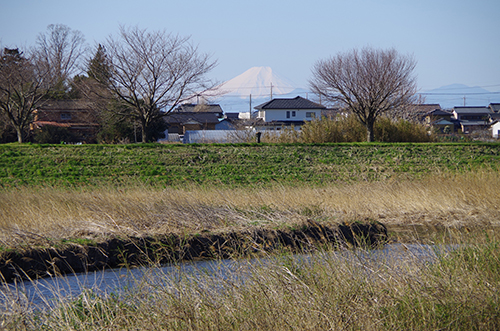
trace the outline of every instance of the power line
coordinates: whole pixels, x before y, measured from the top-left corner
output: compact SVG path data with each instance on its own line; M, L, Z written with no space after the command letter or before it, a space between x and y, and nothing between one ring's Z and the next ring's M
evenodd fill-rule
M500 94L500 92L474 92L470 93L466 92L462 93L445 93L435 92L437 93L431 92L421 92L423 93L418 93L416 94L425 95L461 95L459 96L468 95L483 95Z

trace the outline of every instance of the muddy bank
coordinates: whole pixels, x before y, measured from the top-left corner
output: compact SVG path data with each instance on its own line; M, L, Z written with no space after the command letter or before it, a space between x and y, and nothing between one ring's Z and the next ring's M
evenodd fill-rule
M185 237L169 234L162 236L123 239L115 238L93 245L70 245L64 248L49 248L26 251L21 254L16 252L4 252L0 258L0 275L3 281L10 282L16 279L31 279L48 276L99 270L109 268L130 267L163 264L182 261L206 259L225 259L253 255L257 255L279 249L283 249L293 252L312 251L324 245L342 246L347 245L364 245L375 246L387 242L387 229L382 223L358 223L326 226L313 221L309 221L298 228L285 230L258 229L220 234L204 233Z

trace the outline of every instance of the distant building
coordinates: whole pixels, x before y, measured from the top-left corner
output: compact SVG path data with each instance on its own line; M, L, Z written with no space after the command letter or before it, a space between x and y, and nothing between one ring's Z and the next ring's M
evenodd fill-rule
M418 104L416 105L411 107L410 111L411 113L409 116L410 118L415 119L420 122L426 121L426 116L427 118L428 114L434 111L442 111L440 104Z
M29 130L33 132L46 126L51 126L67 128L76 138L80 142L90 141L94 139L99 127L95 114L89 102L82 100L48 100L39 107L33 112L33 119Z
M298 128L306 122L321 117L322 113L327 108L302 97L298 96L294 98L276 98L254 107L258 111L255 126L263 130L267 129L279 129L282 127L296 126Z
M453 117L458 121L460 126L463 133L469 133L473 131L479 130L483 130L489 127L490 123L490 116L493 112L491 111L490 107L453 107Z
M168 134L176 134L183 135L186 131L203 130L215 130L216 126L224 117L222 108L217 104L182 104L163 118L167 126Z
M426 113L423 117L423 122L428 126L438 130L442 133L449 133L456 132L459 126L458 120L454 119L452 112L439 109L441 108L436 108Z
M211 112L172 112L163 118L167 126L168 134L172 133L183 134L187 131L200 130L215 130L217 123L218 125L222 117L221 113Z

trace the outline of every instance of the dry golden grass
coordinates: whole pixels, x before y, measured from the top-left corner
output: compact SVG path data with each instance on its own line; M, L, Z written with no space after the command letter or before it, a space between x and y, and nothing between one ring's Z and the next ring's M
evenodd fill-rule
M461 174L435 175L419 180L398 180L317 187L290 187L278 185L272 188L249 187L236 189L191 187L186 189L135 187L123 189L74 190L47 188L21 188L0 192L0 225L2 246L9 246L34 240L86 237L100 238L112 235L121 236L139 236L166 233L194 233L202 231L223 231L254 226L280 227L302 222L310 217L320 221L339 222L369 219L378 220L388 225L445 223L445 225L467 227L479 225L496 225L500 222L499 209L500 178L496 172L481 171Z
M53 287L53 300L49 294L46 300L53 307L40 312L24 296L5 296L6 300L0 302L0 328L7 330L32 329L55 330L498 330L500 326L500 254L498 238L472 237L459 242L457 249L451 252L435 246L439 258L428 264L411 251L401 246L395 255L381 255L374 251L352 250L337 254L330 251L319 252L304 259L285 254L269 256L262 260L244 260L229 271L223 267L210 270L203 268L193 274L182 271L162 274L160 270L152 269L150 273L135 279L134 285L117 292L105 293L89 289L70 299Z

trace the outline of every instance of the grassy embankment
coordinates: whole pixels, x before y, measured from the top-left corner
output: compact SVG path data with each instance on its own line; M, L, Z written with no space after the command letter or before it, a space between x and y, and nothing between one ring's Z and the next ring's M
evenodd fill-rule
M109 236L137 236L167 233L191 233L263 226L277 227L298 224L309 218L324 222L348 222L367 219L380 220L387 224L431 224L442 223L469 226L497 221L500 155L500 144L350 144L332 145L128 145L124 146L0 145L0 209L1 247L8 248L18 244L27 245L71 238Z
M344 261L316 256L311 263L295 263L285 257L278 258L272 266L250 266L250 279L222 283L228 290L214 291L221 284L211 278L204 281L187 277L175 282L165 278L165 286L158 288L146 279L139 280L140 287L124 295L97 296L88 291L70 303L61 298L58 308L42 313L30 312L34 308L21 298L8 298L0 323L4 328L91 329L226 329L247 330L403 329L499 329L500 252L497 232L489 231L499 223L499 168L500 146L496 144L430 145L422 144L348 144L344 145L100 146L0 146L0 221L2 249L19 249L36 244L59 244L65 240L98 240L103 236L137 236L170 232L195 233L261 226L277 228L293 226L310 218L320 222L350 222L367 219L377 220L394 227L411 224L406 230L446 228L447 240L467 246L431 265L422 264L411 254L402 260L373 264L362 260ZM438 235L426 238L436 242Z

